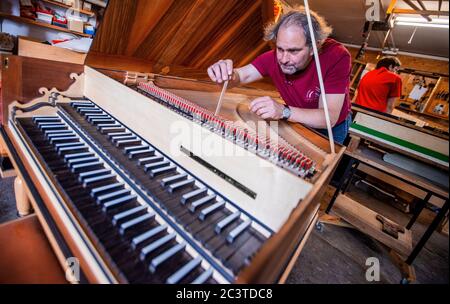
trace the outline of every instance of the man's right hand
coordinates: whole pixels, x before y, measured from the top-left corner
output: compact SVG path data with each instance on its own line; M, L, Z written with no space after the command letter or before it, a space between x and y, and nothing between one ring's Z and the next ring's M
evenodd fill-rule
M229 59L225 60L221 60L214 64L210 66L207 70L209 76L212 81L217 83L221 83L227 80L231 80L233 73L233 61Z

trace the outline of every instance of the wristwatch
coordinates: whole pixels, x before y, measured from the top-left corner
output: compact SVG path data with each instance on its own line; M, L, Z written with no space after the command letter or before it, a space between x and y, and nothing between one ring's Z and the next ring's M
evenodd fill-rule
M291 115L291 108L290 110L289 106L285 105L282 113L282 120L287 121Z

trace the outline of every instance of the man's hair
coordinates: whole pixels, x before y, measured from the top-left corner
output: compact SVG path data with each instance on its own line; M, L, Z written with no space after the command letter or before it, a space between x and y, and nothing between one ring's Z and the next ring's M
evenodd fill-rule
M394 67L398 67L401 66L401 62L398 58L389 56L388 56L381 58L378 62L375 69L378 69L382 67L389 69L390 66Z
M265 41L276 41L279 31L281 27L286 26L297 25L302 29L305 34L308 46L312 48L312 40L309 29L307 16L305 8L302 6L295 8L290 8L279 18L277 22L268 25L265 30ZM318 42L322 42L331 35L332 31L332 27L329 26L323 17L322 17L315 12L311 10L311 17L314 34L315 37Z

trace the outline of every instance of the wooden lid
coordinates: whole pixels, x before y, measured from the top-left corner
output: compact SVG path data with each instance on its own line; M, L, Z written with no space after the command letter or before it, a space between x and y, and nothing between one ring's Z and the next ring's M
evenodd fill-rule
M86 64L98 68L160 73L195 78L202 78L206 76L206 70L209 65L221 59L233 59L235 66L241 66L250 62L255 56L269 49L268 43L263 40L264 25L273 20L274 10L273 0L259 0L253 1L231 0L110 0L87 58Z

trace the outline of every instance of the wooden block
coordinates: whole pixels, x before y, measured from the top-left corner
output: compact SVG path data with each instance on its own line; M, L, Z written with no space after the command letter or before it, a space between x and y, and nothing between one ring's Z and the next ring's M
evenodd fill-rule
M382 231L383 229L383 224L376 219L377 213L345 195L340 194L337 198L332 211L364 233L370 236L384 244L388 247L402 254L407 255L412 251L412 235L410 230L405 230L405 233L399 233L398 239L396 239Z
M355 228L354 226L348 223L341 218L333 215L322 213L319 217L318 222L326 224L329 224L342 227L351 228Z
M377 214L376 217L377 220L381 222L383 226L382 231L395 238L396 239L398 239L399 233L405 233L405 229L397 224L387 219L379 214Z
M28 57L38 58L43 59L61 62L64 62L78 64L84 64L87 54L80 53L76 52L66 49L44 44L33 41L20 36L18 44L18 55Z

